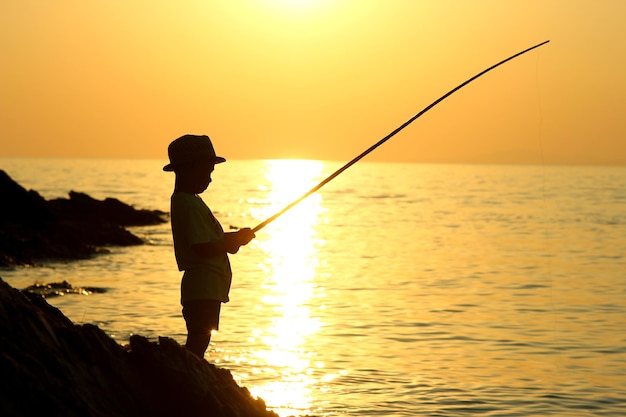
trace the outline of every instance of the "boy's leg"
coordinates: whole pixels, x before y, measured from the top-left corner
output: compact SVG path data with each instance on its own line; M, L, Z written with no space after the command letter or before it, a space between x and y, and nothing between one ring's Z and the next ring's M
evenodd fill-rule
M183 307L183 316L185 320L188 333L185 347L197 356L202 359L210 341L212 330L218 330L221 302L216 300L192 300L185 303Z

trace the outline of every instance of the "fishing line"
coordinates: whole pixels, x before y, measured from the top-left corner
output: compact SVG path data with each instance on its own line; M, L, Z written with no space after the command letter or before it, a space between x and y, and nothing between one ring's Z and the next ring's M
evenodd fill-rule
M537 53L536 64L535 78L537 93L538 122L537 133L542 171L542 191L544 214L544 250L547 256L546 274L549 281L550 294L549 295L552 314L552 342L556 349L558 342L557 334L558 330L558 315L555 303L554 292L555 292L552 265L552 257L550 253L550 219L546 185L547 179L545 155L543 136L544 132L543 125L543 111L539 75L539 56ZM559 348L556 353L558 360L562 360L562 352ZM558 363L555 363L554 368L558 373L559 367ZM553 379L552 384L556 383Z
M281 210L252 229L254 233L260 230L275 220L290 209L315 192L353 165L404 129L414 121L446 98L468 84L486 73L515 58L549 42L549 39L543 42L526 49L511 56L491 66L465 81L440 97L383 138L347 163L325 179Z

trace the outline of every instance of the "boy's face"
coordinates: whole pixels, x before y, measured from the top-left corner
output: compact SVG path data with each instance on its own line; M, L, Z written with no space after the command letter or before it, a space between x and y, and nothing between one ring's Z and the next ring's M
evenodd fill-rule
M199 162L190 166L190 179L192 182L195 193L199 194L203 192L207 189L209 185L212 181L211 175L214 170L214 164L205 162Z

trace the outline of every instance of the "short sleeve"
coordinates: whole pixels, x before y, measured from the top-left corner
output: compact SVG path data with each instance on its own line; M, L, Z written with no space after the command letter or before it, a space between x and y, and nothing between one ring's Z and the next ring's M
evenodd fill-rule
M214 228L212 225L212 216L209 210L204 205L195 205L189 208L188 216L185 220L185 232L188 238L188 241L190 245L218 240L221 238L216 235Z

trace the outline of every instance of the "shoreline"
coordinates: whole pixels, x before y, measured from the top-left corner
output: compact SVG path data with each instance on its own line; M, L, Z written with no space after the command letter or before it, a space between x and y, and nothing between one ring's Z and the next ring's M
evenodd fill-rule
M167 222L166 213L156 210L137 209L114 198L97 200L84 193L69 191L69 198L45 199L35 190L27 190L16 182L4 171L0 170L0 191L6 203L0 205L0 267L25 266L36 266L43 262L53 260L74 260L87 259L99 253L108 253L107 246L128 246L145 244L142 240L125 228L131 226L144 226L158 224Z
M263 399L253 397L247 389L238 385L229 371L197 358L172 339L160 336L157 342L151 342L143 336L131 336L129 347L121 346L95 325L76 325L58 309L49 305L43 297L15 289L0 278L0 341L3 348L0 357L0 369L3 375L0 391L4 394L0 405L0 414L6 417L32 415L43 412L47 415L80 416L95 416L112 415L125 416L150 415L155 417L212 415L223 416L277 417L276 413L268 410Z

